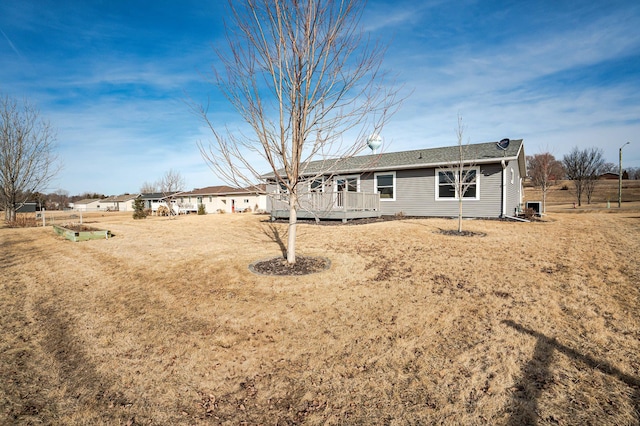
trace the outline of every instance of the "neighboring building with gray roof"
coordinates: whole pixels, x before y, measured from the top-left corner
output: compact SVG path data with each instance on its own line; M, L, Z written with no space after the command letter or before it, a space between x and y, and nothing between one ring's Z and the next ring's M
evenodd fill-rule
M399 214L419 216L454 217L458 215L458 195L455 188L447 178L452 176L452 169L459 160L459 145L445 147L366 155L336 160L315 161L308 164L300 178L308 190L301 200L302 206L297 217L349 218ZM505 150L495 142L463 145L465 165L474 170L474 182L463 196L463 216L468 217L494 218L514 215L520 208L523 201L523 178L527 175L523 140L510 140ZM285 204L286 194L281 194L272 172L262 176L268 182L267 192L271 194L268 208L274 217L288 217L288 210ZM347 208L345 197L359 200L353 208L361 213L343 214ZM369 199L372 194L378 195L377 201ZM362 193L357 196L351 193Z
M140 195L136 194L122 194L124 195L111 196L106 198L102 200L101 206L107 211L134 211L133 204L134 200Z

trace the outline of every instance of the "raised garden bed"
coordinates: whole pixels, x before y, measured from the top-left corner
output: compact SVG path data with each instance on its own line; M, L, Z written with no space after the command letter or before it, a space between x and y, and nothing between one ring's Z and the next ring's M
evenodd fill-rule
M79 224L68 224L66 225L53 225L54 232L59 235L64 237L69 240L74 242L98 239L108 239L111 235L110 230L102 230Z

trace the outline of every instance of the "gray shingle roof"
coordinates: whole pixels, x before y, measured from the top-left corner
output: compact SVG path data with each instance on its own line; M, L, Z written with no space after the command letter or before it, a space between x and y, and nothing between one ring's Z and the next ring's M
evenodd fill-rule
M152 200L156 199L160 200L173 195L179 194L179 192L169 192L165 194L166 193L159 193L144 193L140 195L140 199L141 198L145 200Z
M179 194L181 196L190 196L213 195L222 195L245 194L254 194L260 192L264 192L264 186L259 185L254 188L236 188L228 186L213 186L202 188L196 189Z
M345 159L318 161L311 162L304 170L304 175L314 175L322 172L331 173L357 173L365 171L373 171L436 167L457 162L459 158L459 146L454 146L424 149L357 156ZM522 139L511 140L507 149L503 150L498 147L496 142L463 145L464 155L465 162L480 163L499 162L503 159L516 159L520 151L522 144ZM263 174L264 178L274 177L274 173Z
M109 202L125 202L134 199L138 197L138 194L122 194L124 195L112 196L107 198L102 201Z
M238 191L234 188L227 186L211 186L203 188L197 188L190 191L186 191L180 194L180 196L189 196L212 195L218 195L236 191Z

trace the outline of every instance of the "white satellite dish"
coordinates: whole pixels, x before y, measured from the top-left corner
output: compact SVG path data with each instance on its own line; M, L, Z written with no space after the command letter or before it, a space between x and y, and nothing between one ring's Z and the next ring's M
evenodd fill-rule
M382 139L380 135L376 134L373 134L368 137L367 142L368 147L372 150L374 154L375 154L377 150L382 144Z

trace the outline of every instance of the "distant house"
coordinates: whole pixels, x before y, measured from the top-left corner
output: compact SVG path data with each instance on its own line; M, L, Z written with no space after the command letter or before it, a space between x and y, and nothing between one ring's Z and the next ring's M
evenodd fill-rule
M138 194L125 194L123 195L113 196L103 199L101 204L101 208L107 211L134 211L133 204L134 200L138 197Z
M604 173L599 176L598 179L603 180L618 180L619 178L619 174L610 172L606 172L608 173Z
M453 169L459 159L459 146L446 147L357 156L342 160L310 162L300 179L306 182L307 187L300 195L300 208L297 213L298 218L347 219L399 214L414 216L456 217L458 213L458 201L460 197L450 179L454 176ZM523 178L527 175L523 140L511 140L505 150L495 142L465 145L465 164L473 171L471 184L468 191L463 195L463 217L496 218L514 215L521 207L523 200ZM288 218L287 196L275 180L273 172L262 176L267 182L268 201L267 208L273 218Z
M223 212L228 213L250 211L254 212L259 211L266 211L267 203L265 189L264 185L254 188L235 188L227 186L212 186L193 190L177 194L176 196L181 213L194 213L198 211L198 206L203 205L207 213Z
M70 207L74 210L79 211L99 211L103 208L102 199L85 199L70 203Z
M608 172L600 175L599 175L598 179L603 180L619 180L619 173ZM627 180L629 179L629 175L627 171L625 170L622 175L622 180Z

